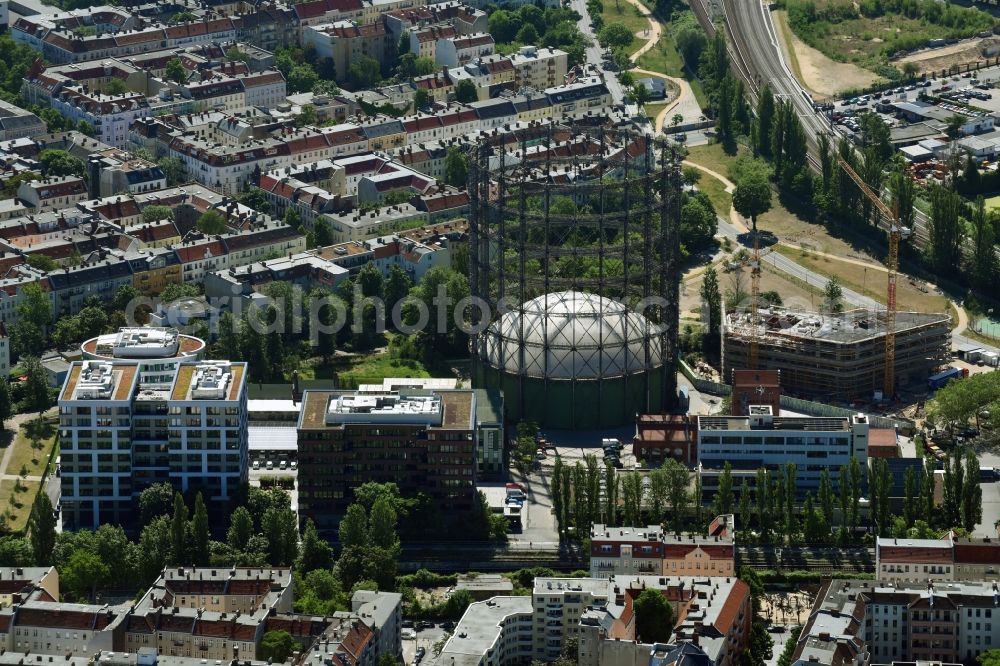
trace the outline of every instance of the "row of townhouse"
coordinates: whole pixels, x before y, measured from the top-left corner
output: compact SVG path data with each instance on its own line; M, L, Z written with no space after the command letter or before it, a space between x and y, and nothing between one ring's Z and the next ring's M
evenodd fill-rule
M194 73L189 80L179 83L154 76L150 71L120 60L107 60L76 65L65 65L47 68L38 64L26 74L22 88L25 98L31 103L50 107L75 123L83 121L91 125L100 141L116 147L123 147L127 141L129 125L136 119L169 114L186 114L221 109L235 111L250 107L273 108L286 101L287 90L284 76L274 68L252 73L246 66L223 66ZM111 81L123 82L126 88L124 92L106 92Z
M658 590L674 609L673 642L693 646L702 659L696 663L736 666L748 646L752 616L749 587L735 577L715 578L691 577L632 576L613 579L583 578L535 578L531 597L499 596L470 605L434 663L464 666L512 666L533 661L554 661L569 642L576 642L580 666L632 666L636 664L676 663L651 659L651 652L666 651L663 645L652 646L636 633L635 599L646 589Z
M324 128L280 128L263 137L257 135L239 143L228 142L215 128L187 131L177 120L147 118L134 121L130 131L130 145L178 158L184 163L191 178L226 195L236 195L248 183L257 181L259 175L305 163L334 159L376 151L388 151L427 141L444 141L481 132L493 132L520 122L571 119L601 119L613 101L607 86L599 77L585 77L568 84L548 88L537 94L485 100L466 105L454 104L434 114L419 114L398 119L381 116L358 123L346 123Z
M977 656L1000 645L1000 613L997 582L923 583L906 583L898 581L835 580L825 581L820 590L810 615L797 640L791 662L792 666L817 666L879 664L898 662L966 664L975 662Z
M52 663L54 657L68 666L194 666L213 660L231 666L263 666L260 644L267 631L286 631L300 644L299 663L322 661L348 666L375 666L381 657L400 657L401 596L395 593L358 591L351 596L351 609L323 617L292 613L293 590L291 570L283 567L167 568L136 604L116 606L66 603L59 600L58 574L51 568L0 568L0 654L15 654L17 661L3 661L5 666Z
M428 6L426 0L309 0L301 3L273 3L233 7L223 13L208 7L183 7L185 14L194 14L193 18L176 23L160 23L179 9L175 6L152 12L107 6L40 14L18 18L10 28L13 38L40 51L48 62L59 64L135 56L159 49L170 49L240 40L268 50L291 43L300 43L302 33L307 27L341 21L354 21L362 25L384 22L387 17L392 16L392 28L396 41L407 24L444 21L452 21L461 34L487 31L486 13L453 1Z
M121 287L127 285L144 295L156 296L169 284L200 283L207 274L305 250L305 237L281 221L259 221L238 231L215 236L206 236L197 232L188 232L181 238L174 222L162 222L153 229L144 224L115 231L105 224L94 235L75 228L65 237L56 231L29 247L24 237L11 240L0 239L0 247L4 252L0 265L6 271L0 283L0 314L8 324L17 319L17 308L28 285L37 284L48 294L54 318L77 313L89 299L95 298L106 303L112 301ZM23 259L35 251L61 259L74 259L62 267L47 271L31 268ZM167 235L170 242L157 246L155 239ZM147 245L143 238L154 238L154 245Z

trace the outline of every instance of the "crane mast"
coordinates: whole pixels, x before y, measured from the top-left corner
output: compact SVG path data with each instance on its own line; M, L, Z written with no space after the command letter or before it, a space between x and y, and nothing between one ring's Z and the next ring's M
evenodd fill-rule
M883 395L884 399L891 400L895 394L895 328L897 309L896 287L898 267L898 257L901 232L898 210L898 201L891 210L874 191L867 185L846 160L838 157L838 164L876 208L889 221L889 247L886 265L888 275L885 350L885 365Z

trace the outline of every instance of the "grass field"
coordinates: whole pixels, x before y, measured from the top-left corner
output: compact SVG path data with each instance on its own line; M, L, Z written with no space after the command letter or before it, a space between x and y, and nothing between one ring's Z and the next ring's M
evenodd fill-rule
M995 210L1000 209L1000 196L996 196L985 199L985 206L987 210Z
M660 72L676 78L682 78L688 81L697 100L702 109L708 108L708 101L698 80L686 72L675 42L674 37L679 28L689 23L696 23L693 15L689 10L676 15L674 21L662 23L662 34L660 39L654 47L639 57L636 63L638 67L651 71Z
M601 15L603 20L603 25L609 25L613 23L623 24L633 35L637 33L641 34L650 28L649 22L645 16L640 13L639 9L624 0L604 0L604 10ZM626 49L629 55L639 50L647 41L637 36Z
M811 252L780 246L776 250L804 267L827 277L836 277L842 285L882 303L886 301L886 273L882 270L864 268L856 264L825 256L819 256ZM922 292L903 275L897 282L897 302L899 310L925 312L949 312L948 300L934 292Z
M643 106L643 110L645 114L651 121L655 121L655 119L663 109L667 107L670 103L658 102L656 103L649 103Z
M7 531L12 532L23 531L27 524L35 498L40 488L40 481L31 480L20 482L22 490L19 492L15 492L16 481L10 480L0 481L0 498L2 502L0 506L0 512L5 512Z
M43 420L40 425L34 421L27 423L16 435L13 442L13 449L7 470L7 474L19 474L23 465L27 470L28 476L40 476L47 465L52 448L55 444L56 434L55 422L51 420ZM33 436L37 438L40 448L34 450L31 446Z

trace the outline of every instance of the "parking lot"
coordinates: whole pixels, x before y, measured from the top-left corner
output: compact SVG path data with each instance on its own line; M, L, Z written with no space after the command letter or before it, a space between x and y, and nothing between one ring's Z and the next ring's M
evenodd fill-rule
M848 135L859 131L858 115L868 112L878 113L890 128L908 125L906 121L896 118L895 110L887 105L897 102L917 102L922 94L930 95L940 99L945 110L958 111L966 105L990 113L1000 111L1000 93L993 89L1000 81L1000 67L990 67L982 70L926 80L904 85L878 94L866 95L839 101L825 108L835 128Z
M403 659L405 664L415 664L416 653L419 648L423 648L425 653L420 662L428 662L433 655L433 645L451 633L447 630L437 625L418 630L405 628L403 630L404 636L402 642Z

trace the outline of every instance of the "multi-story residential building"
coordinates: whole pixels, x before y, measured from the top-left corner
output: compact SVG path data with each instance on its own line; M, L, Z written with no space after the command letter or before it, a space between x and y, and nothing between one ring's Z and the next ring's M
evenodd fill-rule
M698 644L710 662L722 666L735 666L748 643L752 616L748 586L735 578L718 578L636 576L612 580L592 578L535 578L531 598L502 596L471 604L441 652L438 663L462 665L511 666L533 660L550 661L558 657L567 640L576 640L579 647L579 664L589 666L645 663L638 654L645 652L647 659L651 649L635 633L634 599L645 589L658 589L673 606L677 620L673 630L678 640ZM622 654L617 657L604 646L627 644Z
M734 470L751 471L763 467L774 471L790 463L795 464L799 492L817 491L823 469L829 470L835 486L838 482L840 467L849 465L852 459L857 460L863 472L867 469L869 425L868 417L862 413L851 417L782 417L773 415L769 405L750 406L750 416L697 416L697 454L702 470L720 471L728 461ZM707 487L716 481L717 475L703 473Z
M824 583L796 645L792 663L828 665L849 663L932 662L971 663L978 654L1000 645L1000 617L996 602L998 592L996 582L971 582L942 584L839 580Z
M59 575L55 567L1 567L0 572L0 608L7 607L26 598L36 589L41 589L54 600L59 599Z
M35 114L6 101L0 100L0 140L5 141L26 137L33 137L46 133L46 124Z
M553 87L563 85L568 69L568 53L559 49L545 47L525 46L510 56L514 71L514 85L517 90L528 87L541 91Z
M455 67L461 66L475 59L493 55L495 51L495 43L493 37L488 32L466 35L456 35L438 39L433 56L438 66Z
M905 539L878 537L876 545L876 572L880 581L898 581L906 583L920 583L962 581L1000 581L1000 542L992 538L979 538L959 537L949 531L938 539Z
M426 493L436 502L440 511L452 514L468 511L474 506L477 457L476 450L482 428L496 429L492 407L481 413L477 392L469 390L399 392L376 394L318 391L305 391L298 423L299 490L299 514L311 518L321 530L335 529L346 508L353 500L353 489L366 481L395 482L403 494ZM487 421L480 414L488 414Z
M199 609L227 614L254 614L263 608L280 613L292 612L293 600L292 571L288 568L250 567L239 567L212 569L205 567L167 567L151 586L138 604L139 609L148 604L153 609L164 607Z
M195 337L179 333L176 328L144 327L121 328L117 333L104 334L90 339L81 344L81 355L84 360L106 361L125 360L136 361L139 365L139 383L170 384L180 363L201 360L205 349L205 341Z
M706 576L735 576L734 516L730 514L716 517L705 535L696 535L666 532L660 526L634 527L610 527L600 524L593 525L590 532L591 554L591 576L602 578L625 575Z
M315 47L317 57L332 60L335 81L346 81L351 64L366 56L382 63L387 56L390 48L395 49L396 45L387 31L384 21L361 23L349 20L343 20L332 23L307 27L302 32L302 45Z
M148 486L158 482L169 482L182 492L196 488L205 493L207 502L227 502L248 477L248 449L246 415L246 363L186 361L177 365L175 372L161 375L150 372L149 383L139 383L145 365L135 361L78 361L71 366L59 397L63 519L66 529L95 528L105 522L128 522L133 512L133 500Z
M22 182L17 189L17 196L25 205L40 211L52 210L69 207L90 197L84 179L77 176L54 176L42 180Z

